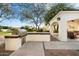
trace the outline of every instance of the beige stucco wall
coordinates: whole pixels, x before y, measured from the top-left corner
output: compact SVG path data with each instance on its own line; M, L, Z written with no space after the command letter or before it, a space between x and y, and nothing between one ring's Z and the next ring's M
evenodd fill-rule
M38 35L34 34L32 35L27 35L26 38L26 42L29 41L50 41L50 35L42 35L38 34L40 35L36 34Z
M56 21L57 21L57 18L60 17L59 26L59 34L58 39L61 41L68 41L67 38L67 21L72 20L74 20L79 19L79 11L60 11L50 22L50 32L52 36L53 34L53 32L51 28L53 22ZM54 20L55 21L53 21L53 20Z
M22 38L6 38L5 41L5 50L10 50L8 51L12 50L16 50L20 48L21 46L21 42L22 44L21 39Z

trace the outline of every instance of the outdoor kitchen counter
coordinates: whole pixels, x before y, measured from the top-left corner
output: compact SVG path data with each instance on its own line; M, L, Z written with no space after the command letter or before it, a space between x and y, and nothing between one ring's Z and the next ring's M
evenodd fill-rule
M27 34L20 34L22 35L17 35L5 36L5 50L6 50L10 51L11 49L11 51L19 49L23 44L24 41L25 43L24 39L25 39Z
M21 38L25 36L27 36L27 32L26 34L14 35L9 36L5 36L5 38Z

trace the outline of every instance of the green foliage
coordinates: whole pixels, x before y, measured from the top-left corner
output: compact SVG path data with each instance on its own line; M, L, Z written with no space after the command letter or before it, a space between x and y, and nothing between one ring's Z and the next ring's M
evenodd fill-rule
M36 32L37 31L36 28L28 28L27 31L30 32Z
M37 28L28 26L25 26L24 29L26 29L27 32L50 32L45 28L39 28L37 31Z
M27 33L29 30L29 26L25 26L24 29L26 29Z
M48 23L49 25L50 20L60 11L70 11L68 10L72 11L74 9L71 5L63 3L59 3L56 5L51 7L50 10L48 10L44 18L44 19L47 25Z
M11 31L11 33L15 35L19 34L19 33L18 29L14 28L12 28Z
M12 27L4 26L0 26L0 29L10 29Z
M7 36L12 35L12 33L8 32L1 32L0 30L0 35Z
M43 28L42 30L41 28L36 31L38 32L43 32Z

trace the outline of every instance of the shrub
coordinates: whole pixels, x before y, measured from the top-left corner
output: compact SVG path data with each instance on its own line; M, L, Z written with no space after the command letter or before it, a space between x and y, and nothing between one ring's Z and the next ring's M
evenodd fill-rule
M12 28L14 29L11 29L12 34L16 35L20 33L19 32L18 29Z

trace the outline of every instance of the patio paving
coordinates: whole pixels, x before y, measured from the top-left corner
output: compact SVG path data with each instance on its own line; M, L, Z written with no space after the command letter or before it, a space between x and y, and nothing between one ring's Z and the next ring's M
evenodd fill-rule
M68 42L60 41L53 41L51 42L44 42L45 48L46 49L68 49L75 50L79 50L79 41L66 41Z
M43 43L41 42L28 42L26 43L18 50L12 53L11 56L44 56L44 54Z
M45 41L43 45L43 42L39 42L35 41L37 42L29 42L25 43L22 47L11 54L10 56L43 56L47 55L45 56L50 55L51 56L58 55L62 55L60 56L65 55L65 56L68 55L79 55L79 42L75 42L71 41L67 42L62 41L64 42L58 41L46 42ZM60 51L61 51L61 52L60 53Z
M45 52L45 56L79 56L79 51L75 50L71 50L67 49L66 50L62 49L46 49Z

